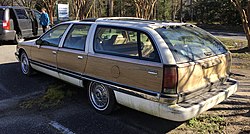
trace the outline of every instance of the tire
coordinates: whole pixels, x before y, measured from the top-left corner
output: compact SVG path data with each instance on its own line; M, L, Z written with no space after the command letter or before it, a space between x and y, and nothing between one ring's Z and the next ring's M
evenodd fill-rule
M24 75L30 76L32 72L32 68L31 68L27 54L24 52L22 52L20 57L21 69L21 70Z
M104 85L96 82L91 82L89 85L88 93L89 101L91 105L98 113L105 114L105 115L108 114L112 113L113 109L114 110L116 102L114 93L111 89Z

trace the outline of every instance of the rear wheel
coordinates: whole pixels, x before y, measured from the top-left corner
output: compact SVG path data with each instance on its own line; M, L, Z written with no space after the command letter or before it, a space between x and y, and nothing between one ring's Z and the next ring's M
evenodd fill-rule
M20 58L21 65L21 69L22 73L29 76L31 74L32 70L32 69L29 62L27 54L24 52L22 52Z
M114 110L115 106L115 97L114 93L111 89L104 85L96 82L90 82L88 92L89 100L93 108L98 112L102 114L109 114Z

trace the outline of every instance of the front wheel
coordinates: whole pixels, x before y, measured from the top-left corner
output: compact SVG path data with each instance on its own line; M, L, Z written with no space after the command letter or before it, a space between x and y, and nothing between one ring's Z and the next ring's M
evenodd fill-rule
M20 58L21 65L21 69L22 73L29 76L31 74L32 70L32 69L29 62L28 57L25 52L22 52Z
M111 89L104 85L96 82L90 82L88 92L89 100L93 108L98 112L102 114L109 114L114 110L115 106L115 97L114 93Z

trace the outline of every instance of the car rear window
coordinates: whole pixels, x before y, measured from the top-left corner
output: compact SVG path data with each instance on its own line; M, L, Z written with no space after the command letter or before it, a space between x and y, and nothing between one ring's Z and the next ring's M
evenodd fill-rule
M177 63L179 63L193 61L205 58L224 53L228 52L227 51L220 41L219 41L213 37L207 32L197 27L189 26L168 26L170 27L165 27L156 29L156 30L161 36L169 47L172 52L175 59Z
M0 9L0 20L4 20L4 10L2 9Z

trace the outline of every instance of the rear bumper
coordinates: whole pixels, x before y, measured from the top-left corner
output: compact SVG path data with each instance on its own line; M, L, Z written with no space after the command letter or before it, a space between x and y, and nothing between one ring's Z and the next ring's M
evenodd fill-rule
M0 35L0 40L5 41L7 41L14 40L16 35L16 31L14 30L3 30L1 34Z
M191 103L191 105L186 105L177 104L169 106L167 106L163 104L159 107L159 112L160 117L176 121L184 121L194 117L207 110L213 107L221 102L225 100L230 96L237 91L238 84L236 80L230 79L228 79L232 84L226 88L225 89L221 89L217 92L213 92L209 94L206 95L205 93L201 95L203 99L202 101L196 102Z
M231 95L237 91L238 84L236 80L231 79L227 79L230 84L223 88L215 89L217 91L213 92L214 91L203 93L205 94L200 95L200 98L196 99L196 98L190 100L193 100L193 102L189 102L190 104L186 105L188 104L180 103L171 105L150 100L134 96L132 96L128 94L115 91L114 92L118 103L134 109L143 112L162 118L171 120L176 121L185 121L192 118L209 109L228 98Z

